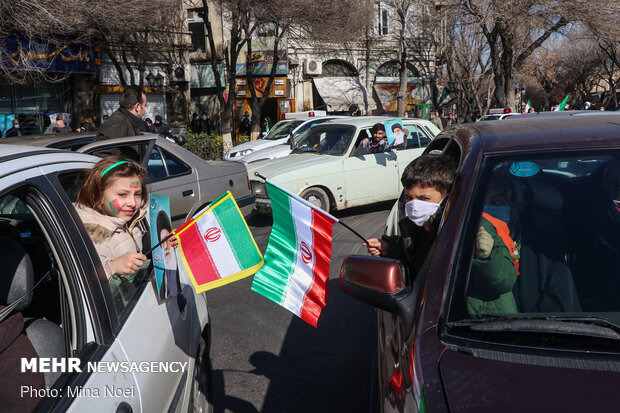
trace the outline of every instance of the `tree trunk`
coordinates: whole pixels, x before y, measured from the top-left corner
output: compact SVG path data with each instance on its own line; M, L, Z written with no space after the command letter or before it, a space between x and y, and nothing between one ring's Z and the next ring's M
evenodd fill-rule
M399 74L400 78L400 82L399 89L397 97L398 111L398 117L403 117L404 115L406 102L407 88L407 71L406 60L402 59L400 63Z

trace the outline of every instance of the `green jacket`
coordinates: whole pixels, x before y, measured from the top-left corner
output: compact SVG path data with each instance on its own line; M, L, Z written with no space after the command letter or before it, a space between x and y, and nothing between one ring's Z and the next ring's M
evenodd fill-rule
M382 239L388 243L388 251L386 256L390 258L398 259L406 265L408 272L405 278L407 286L412 284L436 238L442 212L440 211L429 219L429 231L416 225L406 216L398 221L398 226L400 235L383 235Z
M478 259L474 257L470 274L469 283L466 299L468 312L473 316L484 314L512 314L517 313L517 307L512 289L517 280L517 271L512 257L508 248L496 231L495 227L483 217L480 225L493 237L494 244L490 256L484 259Z

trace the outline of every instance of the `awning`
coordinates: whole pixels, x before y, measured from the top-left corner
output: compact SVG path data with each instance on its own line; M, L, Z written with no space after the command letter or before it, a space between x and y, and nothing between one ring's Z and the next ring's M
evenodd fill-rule
M361 83L358 77L321 77L313 79L314 83L319 94L327 106L327 111L332 112L348 111L350 106L355 104L360 108L366 108L368 100L367 91Z

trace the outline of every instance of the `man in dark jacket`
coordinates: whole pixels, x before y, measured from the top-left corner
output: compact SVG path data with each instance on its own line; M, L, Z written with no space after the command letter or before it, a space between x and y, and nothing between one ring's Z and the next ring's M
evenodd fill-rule
M142 122L142 118L146 116L146 104L147 100L146 95L141 87L135 86L130 86L125 88L119 100L119 109L114 112L100 127L97 135L97 140L109 139L122 137L139 135Z
M154 124L150 128L151 132L159 134L165 136L167 136L169 132L169 125L163 121L162 117L160 115L156 115Z
M19 122L17 119L13 119L12 124L12 128L8 129L5 134L5 137L13 137L22 136L22 134L19 128L20 127Z

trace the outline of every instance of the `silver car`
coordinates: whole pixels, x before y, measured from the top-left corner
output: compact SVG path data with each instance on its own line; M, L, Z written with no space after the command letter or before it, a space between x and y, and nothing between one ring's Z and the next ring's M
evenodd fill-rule
M206 297L195 293L186 275L181 271L181 293L162 301L159 297L152 265L129 276L107 278L96 250L72 203L80 186L83 173L98 161L98 157L54 149L0 144L0 262L4 263L0 281L0 308L21 299L11 315L19 312L24 317L25 333L38 357L26 359L26 373L22 359L22 370L5 368L1 373L4 387L17 385L29 374L43 374L44 387L21 386L19 396L37 404L37 411L109 412L114 411L142 412L203 410L209 407L210 369L209 352L210 328ZM46 361L76 362L75 368L44 366Z
M102 157L112 154L125 156L140 162L147 170L150 184L149 191L170 197L170 202L172 223L175 228L227 190L231 191L244 215L249 215L254 207L254 197L251 193L246 167L241 163L217 161L206 161L168 139L152 134L144 134L139 136L95 141L94 134L67 134L63 135L46 135L35 137L23 137L2 139L0 142L13 144L41 146L65 149L91 154Z

